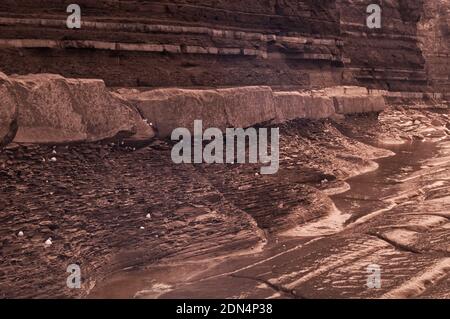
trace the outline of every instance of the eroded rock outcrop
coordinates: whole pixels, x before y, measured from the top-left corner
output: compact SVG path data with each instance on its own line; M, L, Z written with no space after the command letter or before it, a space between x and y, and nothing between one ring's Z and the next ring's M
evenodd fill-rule
M160 137L169 137L175 128L188 128L193 132L194 120L202 120L205 128L213 127L223 129L230 127L248 127L273 120L275 116L274 100L271 88L267 87L243 87L229 89L203 90L164 89L141 92L134 90L121 90L122 94L139 109L143 116L157 128Z
M366 88L356 87L334 87L323 90L295 91L274 91L269 87L241 87L237 88L210 90L160 89L141 92L135 89L118 89L119 93L139 110L143 116L157 128L160 137L169 137L175 128L187 128L194 133L194 120L203 120L203 129L210 128L218 128L222 130L233 127L245 128L259 124L274 123L278 124L297 119L321 119L334 117L338 114L343 115L357 113L377 113L383 111L386 106L382 92L369 92Z
M44 74L5 77L2 81L8 86L2 85L1 97L7 107L2 107L2 119L5 111L11 114L18 113L17 123L18 129L14 141L20 143L60 143L89 142L115 138L128 138L138 134L137 139L152 138L154 134L150 126L144 123L138 111L118 96L109 92L102 80L74 79L68 79L58 75Z

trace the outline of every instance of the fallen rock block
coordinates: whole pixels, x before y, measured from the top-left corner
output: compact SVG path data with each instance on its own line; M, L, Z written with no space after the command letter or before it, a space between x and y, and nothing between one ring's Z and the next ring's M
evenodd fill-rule
M281 123L296 119L321 119L330 117L335 113L333 101L328 97L317 94L313 94L312 92L274 92L274 104L275 102L277 116L276 123Z
M276 123L281 123L299 118L306 118L306 101L308 97L306 94L302 94L299 92L274 92L274 102L276 106L276 111L277 115L276 119Z
M174 129L184 127L190 129L193 133L194 123L195 120L203 120L204 126L223 128L226 118L224 109L220 104L212 102L217 100L217 94L211 90L201 90L163 89L141 92L134 90L121 90L120 93L138 108L144 118L151 122L156 129L159 137L169 137Z
M333 101L330 97L322 95L323 94L313 92L311 102L312 107L310 107L307 113L307 118L314 119L320 119L327 118L331 117L335 115L335 110L334 106Z
M11 142L12 142L17 132L17 120L18 118L17 103L15 95L12 89L12 85L6 75L0 72L0 149L4 147Z
M137 110L119 96L111 93L107 90L102 80L79 79L69 79L58 75L46 74L35 74L37 75L13 76L9 78L18 101L18 131L14 141L20 143L58 143L91 142L115 138L130 137L138 133L150 139L154 134L150 127L145 128L140 115Z
M382 112L386 108L385 99L381 96L336 96L332 98L335 100L336 113L341 114L371 113L372 112Z
M365 87L353 86L338 86L326 88L323 91L325 95L333 99L335 108L337 114L352 114L361 113L382 112L386 107L386 103L384 97L385 91L377 90L369 90Z
M192 133L195 120L203 120L203 129L216 128L223 130L229 127L238 127L245 128L261 123L272 121L275 117L275 110L272 90L268 87L241 87L237 88L210 90L163 89L141 92L134 90L120 90L121 95L138 108L144 118L148 119L156 128L160 137L169 137L175 128L188 128Z
M272 89L269 87L262 86L258 87L243 87L217 90L217 92L223 101L227 118L227 125L231 125L231 127L246 128L254 125L271 121L275 119L276 115Z

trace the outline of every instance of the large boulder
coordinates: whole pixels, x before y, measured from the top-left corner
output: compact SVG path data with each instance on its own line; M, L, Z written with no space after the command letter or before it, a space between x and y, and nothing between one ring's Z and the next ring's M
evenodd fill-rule
M157 128L160 137L169 137L175 128L187 128L193 133L194 120L203 120L203 129L215 127L223 130L229 127L238 127L245 128L261 123L272 121L275 117L275 110L272 91L270 87L240 87L236 88L211 90L166 89L160 89L142 92L135 90L120 90L121 94L138 108L143 116Z
M25 143L57 143L90 142L119 137L130 137L144 130L147 137L151 138L153 133L150 127L146 127L137 110L117 95L108 92L102 80L78 79L68 79L58 75L44 74L16 76L10 77L19 105L19 128L14 142Z
M14 138L16 134L17 130L17 125L18 113L17 102L14 93L12 89L12 85L6 75L0 72L0 149L10 143Z
M273 93L270 87L260 86L262 87L243 87L217 90L217 92L223 101L229 125L232 127L237 127L246 128L258 124L273 121L276 116Z

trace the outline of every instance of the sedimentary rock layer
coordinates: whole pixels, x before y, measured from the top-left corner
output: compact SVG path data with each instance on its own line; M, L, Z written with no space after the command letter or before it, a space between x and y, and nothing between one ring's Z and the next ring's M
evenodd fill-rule
M426 71L428 75L429 85L441 92L450 92L450 66L449 62L450 54L450 2L445 0L434 0L425 2L422 16L418 26L419 44L424 56L426 63Z
M435 93L413 92L388 92L384 91L383 94L387 103L393 105L401 105L408 108L419 108L423 109L428 108L435 108L444 109L450 107L450 96L443 93Z
M163 89L139 93L134 91L123 94L142 112L143 116L154 124L160 136L169 136L175 128L188 128L193 131L194 120L203 120L204 127L216 127L222 129L229 127L247 127L273 120L275 116L275 112L272 91L269 87L243 87L243 88L208 90Z
M77 1L82 10L82 26L78 31L66 28L66 7L71 1L41 1L3 1L0 5L0 67L7 73L55 73L70 77L101 78L110 86L182 87L257 86L294 86L306 89L340 85L355 85L395 91L448 91L448 69L445 64L448 54L448 4L442 0L400 0L379 2L382 9L382 29L369 29L366 23L368 4L374 4L373 0L269 1L233 1L185 0L151 2L91 0Z
M342 43L339 37L339 17L334 0L268 1L182 1L139 2L131 1L98 1L86 0L78 2L82 9L82 26L80 30L68 30L65 23L67 17L66 6L71 2L26 1L20 5L9 1L0 3L0 25L1 31L0 48L0 67L8 73L56 73L71 77L91 77L104 79L109 86L187 87L244 86L256 85L319 87L340 84L341 70L335 66L343 66Z
M425 62L418 44L417 33L417 23L423 11L422 1L412 0L381 1L363 0L336 0L341 14L341 34L344 40L344 54L351 59L351 63L347 64L345 80L345 84L356 83L369 87L397 91L420 91L425 89L427 84L427 78L424 68ZM369 16L366 12L369 5L374 3L379 4L382 10L381 15L381 28L369 29L365 19Z
M131 138L135 140L150 140L155 134L149 123L156 128L160 137L169 137L175 128L187 128L193 131L194 120L203 120L203 128L215 127L224 130L229 127L245 128L260 124L277 124L296 119L318 119L332 117L336 114L344 114L374 112L381 112L386 107L382 95L369 94L366 88L350 87L335 87L324 90L275 92L269 87L242 87L212 90L162 89L141 92L135 89L119 89L116 94L107 90L103 81L95 80L68 79L58 75L46 74L7 77L2 75L1 95L4 106L1 113L2 144L13 141L20 143L56 143L89 142L113 138Z
M369 94L368 89L355 87L336 87L325 90L307 91L295 91L275 92L269 87L241 87L228 89L206 90L161 89L141 92L135 89L119 89L122 96L138 108L143 116L157 128L160 137L169 137L175 128L187 128L193 133L194 120L202 120L204 129L213 127L223 130L229 127L244 128L265 123L281 123L296 119L319 119L332 117L336 114L344 114L379 112L383 111L386 106L383 96L378 93Z

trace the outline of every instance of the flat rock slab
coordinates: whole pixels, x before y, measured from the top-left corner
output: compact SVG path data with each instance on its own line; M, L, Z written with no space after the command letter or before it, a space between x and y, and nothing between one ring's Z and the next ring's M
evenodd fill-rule
M340 114L382 112L386 106L383 94L376 92L372 93L363 87L333 87L322 90L274 92L270 87L260 86L220 89L210 89L206 90L192 89L158 89L141 92L135 89L121 89L117 92L132 104L137 107L142 115L156 126L160 137L169 137L176 128L188 128L192 133L194 129L194 120L203 120L203 129L216 128L223 130L230 127L239 128L246 128L259 124L274 123L278 124L297 119L316 119L332 118Z
M333 98L335 103L336 113L341 114L371 113L372 112L382 112L386 108L386 104L385 100L383 96L372 96L368 95L364 96L351 96L343 95L341 96L334 96Z
M218 128L223 130L229 127L235 127L246 128L261 123L272 121L275 117L273 93L270 87L241 87L237 88L210 90L163 89L141 92L134 90L120 90L121 94L138 108L143 116L153 123L157 129L160 137L169 137L175 128L187 128L193 133L194 120L203 120L203 129L210 128Z

